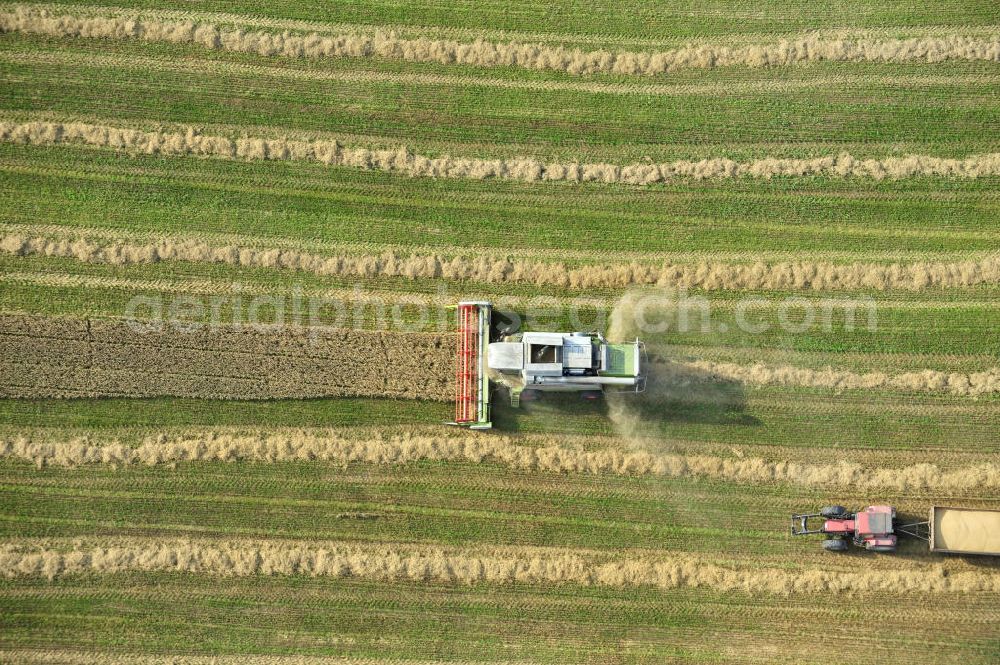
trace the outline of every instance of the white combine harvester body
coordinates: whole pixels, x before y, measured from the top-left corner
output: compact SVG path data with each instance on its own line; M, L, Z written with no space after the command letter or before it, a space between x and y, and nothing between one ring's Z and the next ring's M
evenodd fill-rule
M640 374L642 347L640 342L610 345L600 333L555 333L527 332L502 341L489 343L487 365L490 370L516 378L523 390L556 391L601 391L606 386L617 386L641 389L642 378Z
M508 387L512 406L518 407L521 399L537 398L542 392L577 392L588 398L597 398L607 389L640 393L645 387L644 361L646 352L642 342L610 343L599 333L568 333L499 331L493 328L492 303L485 301L466 301L458 304L459 338L455 424L484 429L491 427L489 397L490 378Z

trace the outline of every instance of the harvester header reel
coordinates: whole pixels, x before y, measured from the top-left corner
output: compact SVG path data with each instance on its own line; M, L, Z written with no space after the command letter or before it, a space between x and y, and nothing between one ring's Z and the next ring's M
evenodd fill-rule
M463 301L458 304L458 342L456 380L455 419L452 424L470 427L472 429L492 429L489 395L489 382L486 360L492 316L492 303L485 301Z

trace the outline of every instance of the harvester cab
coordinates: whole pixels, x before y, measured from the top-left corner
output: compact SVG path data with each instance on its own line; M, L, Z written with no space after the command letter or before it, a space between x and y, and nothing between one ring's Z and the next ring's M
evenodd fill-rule
M522 399L527 401L537 399L545 392L577 392L585 399L598 399L608 390L642 392L645 387L645 347L639 339L626 343L611 343L599 333L573 332L569 333L519 332L516 325L495 321L492 303L485 301L463 301L458 304L458 356L456 376L456 414L454 424L480 429L490 429L490 380L508 387L512 407L518 407Z
M819 513L791 515L791 532L793 536L801 535L822 534L826 537L823 543L824 550L840 552L846 551L851 543L872 552L895 552L897 541L895 530L896 511L892 506L876 505L855 513L850 513L842 506L829 506L822 508ZM825 521L820 528L810 528L809 520L821 518Z

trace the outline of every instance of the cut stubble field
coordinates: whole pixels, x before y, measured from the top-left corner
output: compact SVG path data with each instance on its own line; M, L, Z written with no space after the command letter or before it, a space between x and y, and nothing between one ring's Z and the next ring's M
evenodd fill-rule
M738 181L727 187L709 182L654 190L640 196L631 188L553 184L542 188L525 183L401 179L375 172L358 172L290 162L246 163L224 160L137 157L124 163L113 153L68 147L0 145L6 168L0 195L10 202L6 220L23 225L51 224L79 229L144 230L171 234L214 233L274 239L372 244L371 223L379 223L378 242L405 247L507 248L515 252L535 253L539 247L574 253L658 253L788 256L790 246L811 257L886 254L892 256L919 254L921 259L959 252L995 252L1000 249L987 221L997 212L998 197L986 180L921 179L896 183L843 185L811 177L806 190L781 180L749 186Z

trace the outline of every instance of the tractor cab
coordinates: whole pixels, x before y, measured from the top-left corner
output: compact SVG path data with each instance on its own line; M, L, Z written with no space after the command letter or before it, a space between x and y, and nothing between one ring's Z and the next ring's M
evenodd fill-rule
M872 552L892 552L896 550L897 537L894 533L895 510L892 506L876 505L855 513L850 513L842 506L826 506L818 513L810 514L792 515L791 535L824 534L823 549L830 551L846 551L851 543ZM810 529L808 521L813 518L824 518L824 523L820 528Z

